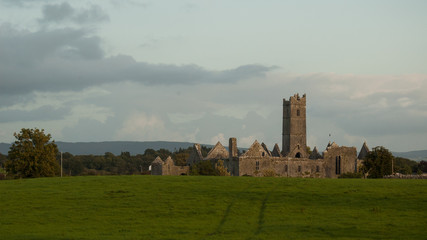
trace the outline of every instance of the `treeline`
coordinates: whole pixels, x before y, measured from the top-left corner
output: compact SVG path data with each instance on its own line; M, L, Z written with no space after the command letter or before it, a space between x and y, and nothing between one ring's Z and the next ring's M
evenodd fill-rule
M184 166L192 151L192 147L185 149L179 149L173 152L166 149L153 150L147 148L143 154L132 155L128 152L123 152L119 155L115 155L107 151L104 155L76 155L66 152L62 154L63 174L65 176L96 175L121 175L144 174L149 174L149 167L156 157L158 156L164 160L170 155L177 165ZM417 162L409 159L398 157L393 157L394 172L404 174L427 173L427 161ZM202 163L192 167L190 174L195 175L217 175L215 168L210 164ZM8 158L7 155L0 154L0 175L5 174L3 167ZM210 148L203 146L201 148L203 157L206 156ZM60 165L61 155L59 152L56 158Z
M177 165L182 166L186 165L186 161L192 151L192 147L185 149L179 149L173 152L166 149L152 150L154 149L146 149L143 154L132 155L128 152L123 152L119 155L114 155L113 153L107 152L103 155L73 155L67 152L62 154L63 170L63 175L73 176L86 175L121 175L144 174L149 174L149 167L156 157L160 157L163 161L170 155ZM205 157L210 149L202 145L202 153ZM57 158L60 163L61 157L59 153Z
M419 173L417 174L423 173L427 173L427 161L422 161L418 162L408 159L400 157L395 157L394 160L394 171L397 173L406 174Z

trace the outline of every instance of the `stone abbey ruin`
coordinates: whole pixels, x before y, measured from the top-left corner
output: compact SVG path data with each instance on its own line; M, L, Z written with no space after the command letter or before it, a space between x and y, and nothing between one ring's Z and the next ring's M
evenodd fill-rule
M211 150L206 157L202 156L200 144L195 144L192 152L187 160L187 166L175 166L174 162L170 157L164 161L158 157L152 162L151 175L187 175L191 165L204 161L210 161L212 165L217 164L218 160L222 160L224 165L227 169L231 176L272 176L295 177L328 178L336 178L344 173L356 173L363 160L361 160L368 154L369 150L365 142L363 145L358 156L355 147L338 146L335 142L329 143L326 149L320 154L315 146L310 155L307 150L306 135L306 95L300 96L296 94L288 99L290 100L283 99L282 152L277 143L271 152L265 144L255 141L247 151L239 155L236 138L230 138L228 151L219 141Z

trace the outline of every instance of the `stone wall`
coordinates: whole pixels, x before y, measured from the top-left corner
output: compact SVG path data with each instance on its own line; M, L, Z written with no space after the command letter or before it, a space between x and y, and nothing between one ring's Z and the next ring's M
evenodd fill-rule
M205 160L212 159L228 159L229 157L229 151L218 141L217 143L210 151L207 155L205 159Z
M322 159L316 160L296 158L276 157L268 157L264 158L239 158L239 176L269 176L298 177L304 177L319 178L326 177L324 169L324 162Z
M160 157L157 157L153 162L151 165L151 175L188 175L189 173L189 166L176 166L173 161L171 157L169 157L163 162Z
M337 178L340 174L352 172L353 173L357 172L358 166L357 155L357 151L355 147L348 147L340 146L332 146L327 148L323 153L323 158L325 162L325 171L326 177L331 178Z

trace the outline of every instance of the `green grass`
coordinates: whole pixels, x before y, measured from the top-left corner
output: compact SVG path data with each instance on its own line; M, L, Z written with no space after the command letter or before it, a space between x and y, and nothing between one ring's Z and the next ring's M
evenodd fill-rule
M332 239L426 239L427 215L427 180L409 180L321 179L277 178L225 177L112 176L105 177L48 178L0 181L0 239L7 239Z

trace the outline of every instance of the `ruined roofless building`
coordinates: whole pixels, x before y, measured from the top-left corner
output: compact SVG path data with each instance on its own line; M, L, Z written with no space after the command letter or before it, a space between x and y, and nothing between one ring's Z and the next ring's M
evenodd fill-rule
M187 160L187 167L202 161L209 161L214 167L218 160L223 160L224 165L232 176L272 176L295 177L330 178L336 178L345 173L353 173L357 172L362 160L358 159L356 147L352 147L340 146L334 142L329 144L323 152L319 152L315 146L311 154L307 153L306 132L306 95L300 96L296 94L288 99L283 99L282 147L281 152L278 144L274 145L273 151L270 151L264 143L260 143L256 140L246 152L239 154L236 138L230 138L228 151L219 141L213 148L206 157L202 157L200 144L195 144L192 152ZM182 169L179 171L170 171L168 166L173 166L173 162L170 158L165 162L158 159L151 164L156 167L152 174L165 175L176 175L183 174ZM370 150L364 142L359 158L367 154Z

